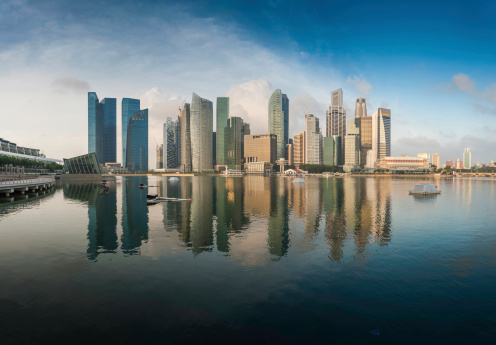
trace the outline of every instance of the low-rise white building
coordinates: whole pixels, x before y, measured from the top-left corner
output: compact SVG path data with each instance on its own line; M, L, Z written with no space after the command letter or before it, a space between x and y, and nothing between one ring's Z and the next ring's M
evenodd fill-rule
M429 169L430 165L429 161L427 159L418 157L385 157L378 160L377 163L377 169L402 170L410 170L425 169Z

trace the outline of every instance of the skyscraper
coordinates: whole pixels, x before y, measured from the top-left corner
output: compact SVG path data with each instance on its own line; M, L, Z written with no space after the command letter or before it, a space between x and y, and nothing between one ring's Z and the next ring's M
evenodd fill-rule
M100 103L95 92L88 92L88 153L95 152L97 157L98 162L104 164L108 162L116 162L116 98L105 98Z
M224 130L224 149L225 165L227 165L229 169L241 170L244 154L244 136L250 134L249 125L244 123L240 117L230 117L226 122L227 125Z
M360 167L366 167L367 152L372 150L372 117L368 116L364 116L360 117L355 117L355 123L359 129L360 141Z
M305 155L306 159L306 164L322 164L322 134L320 130L319 121L320 120L311 114L305 114L306 136L306 151Z
M305 131L301 132L296 134L294 134L294 145L293 149L294 153L294 163L297 167L298 166L302 164L306 164L306 156L305 158L306 150L306 139L305 141L306 136Z
M185 103L182 108L180 114L179 118L180 128L180 160L183 172L191 172L192 170L191 142L191 137L190 114L190 103Z
M256 135L246 135L243 137L244 141L244 163L258 162L262 162L275 163L276 159L277 139L276 135L270 134L260 134Z
M229 117L229 97L217 97L216 114L216 165L226 165L225 161L224 152L224 128L226 127L227 121Z
M391 109L379 108L377 112L372 115L372 150L376 159L381 159L385 157L389 157L391 154Z
M364 117L368 116L367 115L366 100L365 98L357 98L356 101L355 114L355 118Z
M328 109L326 113L326 136L339 136L342 138L344 138L346 134L346 111L343 107L343 94L342 89L338 89L331 93L331 105ZM344 164L343 160L344 156L344 145L341 145L341 151L339 165Z
M464 150L463 157L463 167L466 169L470 169L471 167L471 153L469 148L465 148Z
M212 138L213 128L213 105L211 101L204 99L193 93L190 113L191 144L192 166L193 171L199 171L212 170L213 168Z
M126 150L127 158L126 156L127 167L129 171L148 171L148 109L144 109L136 112L130 118L127 128L127 146Z
M281 90L277 88L270 97L268 108L268 114L269 130L270 134L275 134L277 137L277 159L284 158L286 145L288 143L289 123L289 100L286 94L282 94Z
M441 169L441 164L440 155L437 153L433 153L432 158L432 164L434 167L435 165L437 169Z
M360 129L356 126L355 119L349 119L347 129L348 129L347 134L345 137L345 165L349 171L350 170L359 166L360 162Z
M179 168L180 164L180 132L179 119L173 122L172 118L168 117L166 122L163 128L163 156L164 168L168 169L172 169Z
M159 144L161 145L157 145L156 150L156 169L162 169L163 167L163 148L163 144Z
M121 106L122 136L122 166L127 168L127 152L126 154L127 146L127 130L129 121L134 113L140 110L140 99L124 98L123 97Z

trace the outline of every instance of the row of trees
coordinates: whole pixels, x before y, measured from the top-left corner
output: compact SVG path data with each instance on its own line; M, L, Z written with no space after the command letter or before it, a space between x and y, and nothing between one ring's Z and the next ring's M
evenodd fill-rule
M10 165L11 164L14 166L24 166L25 168L46 169L52 172L56 170L60 170L64 167L62 165L52 162L45 162L32 159L16 157L15 156L1 155L0 153L0 166Z
M300 171L301 170L306 171L311 174L320 174L324 172L343 172L341 171L343 170L336 166L321 165L307 164L303 164L299 166Z

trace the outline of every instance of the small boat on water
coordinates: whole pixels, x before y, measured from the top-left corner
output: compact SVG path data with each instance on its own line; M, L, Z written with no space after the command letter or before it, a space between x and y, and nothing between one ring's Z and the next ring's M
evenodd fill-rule
M296 178L291 182L296 183L303 183L305 182L303 178Z
M148 194L147 197L147 204L155 204L163 202L174 202L187 201L191 201L191 197L190 199L170 198L164 197L160 197L156 194Z
M169 180L170 181L172 182L179 181L179 178L177 177L170 177Z
M153 186L141 184L139 184L139 188L142 189L143 189L147 187L159 187L157 186Z
M409 191L409 194L424 195L436 194L440 194L442 192L433 184L416 184L413 189Z

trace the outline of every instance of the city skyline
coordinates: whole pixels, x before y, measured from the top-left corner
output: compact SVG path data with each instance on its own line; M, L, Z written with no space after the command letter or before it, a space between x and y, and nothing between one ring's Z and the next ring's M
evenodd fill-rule
M91 7L91 0L84 5L50 1L41 3L7 1L1 5L0 26L6 34L1 36L0 65L0 100L5 114L13 116L0 135L25 146L41 148L49 157L66 158L86 153L87 139L86 92L117 98L117 113L122 113L120 100L124 97L140 98L142 108L148 108L150 117L149 166L155 166L155 139L160 138L165 118L177 116L177 110L193 91L210 100L229 96L232 116L238 116L252 125L251 133L268 133L266 111L269 97L275 89L282 89L291 101L289 113L289 137L303 130L306 112L313 114L324 124L325 111L331 103L331 90L344 89L343 106L349 120L354 114L356 98L366 98L369 114L379 108L393 109L395 115L391 156L398 156L404 152L413 157L418 152L439 152L443 161L461 159L464 147L471 148L473 163L494 161L496 98L496 80L493 56L496 50L490 39L495 36L493 2L482 2L470 8L470 16L465 16L465 6L450 2L453 12L446 12L444 6L422 2L392 6L388 1L363 5L359 9L339 3L318 4L238 3L227 6L208 4L146 3L140 4L111 2L89 17L85 9ZM395 30L363 25L374 12L388 17ZM137 31L118 13L132 13L144 23ZM117 125L117 161L122 162L122 124ZM344 13L330 25L324 18L328 11ZM299 13L307 14L297 29L290 25ZM205 50L200 58L190 53L199 45ZM39 117L52 122L40 130ZM194 23L187 28L177 25L179 20ZM259 6L267 9L261 16L256 10ZM242 9L243 17L231 15ZM424 15L427 9L431 16Z

